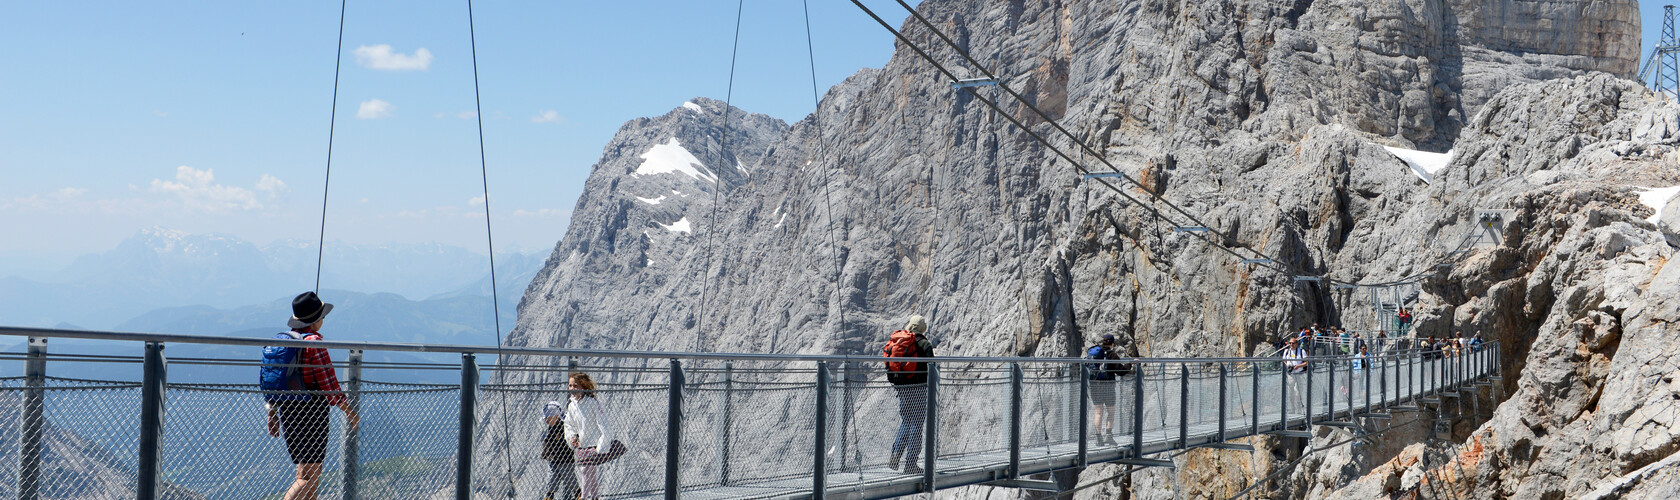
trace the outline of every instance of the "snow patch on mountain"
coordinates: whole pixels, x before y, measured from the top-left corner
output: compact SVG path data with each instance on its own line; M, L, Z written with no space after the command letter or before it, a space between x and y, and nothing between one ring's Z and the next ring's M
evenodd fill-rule
M647 152L638 156L644 160L631 175L636 177L666 173L681 173L696 179L716 183L718 178L709 172L703 172L695 167L706 168L702 162L690 152L682 146L679 140L673 136L667 143L656 145Z

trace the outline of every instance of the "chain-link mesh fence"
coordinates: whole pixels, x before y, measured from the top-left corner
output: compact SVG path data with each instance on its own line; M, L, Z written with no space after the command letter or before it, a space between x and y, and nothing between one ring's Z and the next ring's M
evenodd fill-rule
M1015 439L1023 468L1071 467L1085 430L1087 451L1109 458L1132 455L1133 429L1140 429L1148 452L1213 441L1223 423L1226 440L1253 433L1257 415L1261 429L1274 428L1284 408L1297 429L1311 407L1314 422L1360 413L1475 379L1479 368L1493 368L1473 352L1426 359L1415 352L1390 350L1391 357L1309 359L1307 371L1292 373L1278 360L1143 362L1110 380L1095 380L1080 365L1063 361L941 361L935 386L891 384L880 361L683 360L678 411L672 413L672 361L655 358L564 359L538 356L483 367L476 386L463 395L459 381L461 364L417 362L336 365L345 391L361 419L353 434L342 411L315 400L276 407L278 425L270 435L270 408L256 382L257 363L250 359L168 359L158 460L160 491L168 498L274 498L292 484L299 454L322 464L318 493L326 498L429 498L451 496L455 490L462 395L474 402L471 457L472 488L477 496L536 499L588 480L571 445L562 443L563 455L548 454L550 401L563 413L593 412L604 433L572 429L612 458L595 467L595 491L603 498L662 497L666 484L667 445L673 417L681 443L676 480L685 498L750 498L809 493L816 457L823 457L828 487L842 491L918 481L928 453L934 453L938 477L1002 477ZM142 386L138 357L46 355L43 375L25 376L26 355L0 353L0 421L17 424L0 426L0 496L20 496L27 440L40 436L40 498L133 498L138 475ZM566 383L571 372L588 373L597 383L592 406L574 402ZM819 366L827 368L825 444L816 449ZM64 377L95 372L104 380ZM937 449L921 450L929 432Z
M4 420L9 423L6 433L7 477L13 479L0 488L3 496L22 496L25 450L31 439L39 439L37 495L44 499L109 499L132 498L138 470L136 464L138 427L139 383L97 380L46 375L39 377L8 380L0 397L4 399L5 412L17 417ZM79 358L65 358L61 361L49 360L45 363L47 373L94 373L135 364L133 359L109 359L96 362ZM28 417L29 408L37 403L41 412L40 419ZM163 484L162 491L176 491L171 485Z

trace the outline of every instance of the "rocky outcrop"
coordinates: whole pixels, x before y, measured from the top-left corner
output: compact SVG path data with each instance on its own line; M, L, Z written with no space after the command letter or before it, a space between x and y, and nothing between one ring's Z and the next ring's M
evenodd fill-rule
M1635 186L1671 185L1679 114L1615 75L1629 76L1637 62L1637 14L1634 2L1320 2L924 2L918 10L1097 155L1087 154L1026 107L1005 99L999 113L948 82L903 45L884 69L863 71L828 91L814 115L790 127L700 98L661 117L628 123L606 149L578 203L572 225L522 301L511 345L750 352L872 353L909 313L926 315L942 355L1069 356L1105 332L1122 337L1127 349L1144 356L1245 354L1285 329L1311 321L1374 328L1369 294L1294 282L1289 275L1250 265L1178 226L1205 224L1224 247L1264 252L1295 272L1373 283L1439 270L1419 288L1417 330L1425 335L1476 331L1505 342L1507 415L1603 414L1599 395L1635 319L1658 326L1655 309L1631 306L1669 285L1652 277L1671 252L1631 198ZM1140 498L1170 497L1175 489L1218 498L1277 472L1261 495L1300 498L1327 495L1372 470L1429 471L1449 452L1425 447L1409 465L1385 465L1430 433L1398 429L1355 449L1308 455L1309 468L1283 468L1302 453L1301 443L1262 438L1257 454L1190 453L1176 472L1142 471L1123 489ZM1538 461L1503 433L1476 437L1485 451L1476 470L1501 463L1498 475L1457 477L1481 489L1524 483L1516 471ZM1662 449L1620 454L1607 447L1557 448L1603 458L1600 469L1532 483L1560 491L1662 458ZM1456 152L1453 161L1428 185L1378 143ZM1079 176L1051 147L1096 170L1117 169L1142 181L1113 190ZM975 73L912 19L906 35L966 77ZM1474 217L1483 208L1511 210L1510 224L1489 233ZM1528 380L1530 365L1549 364L1570 377ZM1049 148L1008 123L1003 113L1052 138ZM1593 430L1550 419L1551 437ZM1117 475L1122 469L1104 466L1086 472L1087 481ZM1307 445L1336 443L1349 436L1327 431ZM1463 439L1473 431L1466 420L1443 439ZM1198 220L1155 200L1160 195Z

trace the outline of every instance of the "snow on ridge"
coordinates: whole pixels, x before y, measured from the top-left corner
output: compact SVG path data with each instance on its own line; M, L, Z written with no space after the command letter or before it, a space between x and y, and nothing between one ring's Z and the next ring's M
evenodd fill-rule
M631 195L638 200L642 202L646 203L650 205L659 205L662 201L666 199L666 196L662 195L657 198L652 199Z
M1664 207L1674 197L1680 193L1680 186L1672 186L1664 188L1648 188L1640 191L1638 196L1641 203L1653 209L1656 213L1646 219L1647 221L1657 225Z
M695 167L705 168L704 164L696 157L686 149L682 147L679 140L673 136L667 143L656 145L648 151L638 156L644 160L632 174L633 177L674 172L684 174L696 179L716 183L716 176L707 171L701 171Z
M1387 146L1381 146L1411 168L1414 174L1427 183L1432 183L1434 174L1438 172L1449 164L1453 154L1452 149L1445 153L1434 153Z
M698 114L704 114L704 109L696 103L690 102L683 102L682 107L686 108Z
M692 233L692 229L691 224L685 216L679 220L669 225L655 223L668 231L673 232Z

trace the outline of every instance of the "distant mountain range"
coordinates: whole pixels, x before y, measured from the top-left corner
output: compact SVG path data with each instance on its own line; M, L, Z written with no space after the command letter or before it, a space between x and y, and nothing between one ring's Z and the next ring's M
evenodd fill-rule
M22 326L64 326L185 333L226 334L249 329L282 327L291 296L314 287L316 243L282 240L262 247L232 236L193 234L161 228L148 228L127 239L111 251L82 256L49 279L37 281L16 276L0 278L0 324ZM489 263L486 256L462 248L435 244L353 245L328 242L321 263L323 294L328 301L355 304L360 311L340 309L341 320L361 317L364 311L379 311L385 319L369 335L389 339L436 335L446 338L470 330L489 333ZM531 277L542 265L544 254L497 254L499 294L503 301L504 328L510 328L513 310ZM468 325L469 311L482 317L483 325Z

